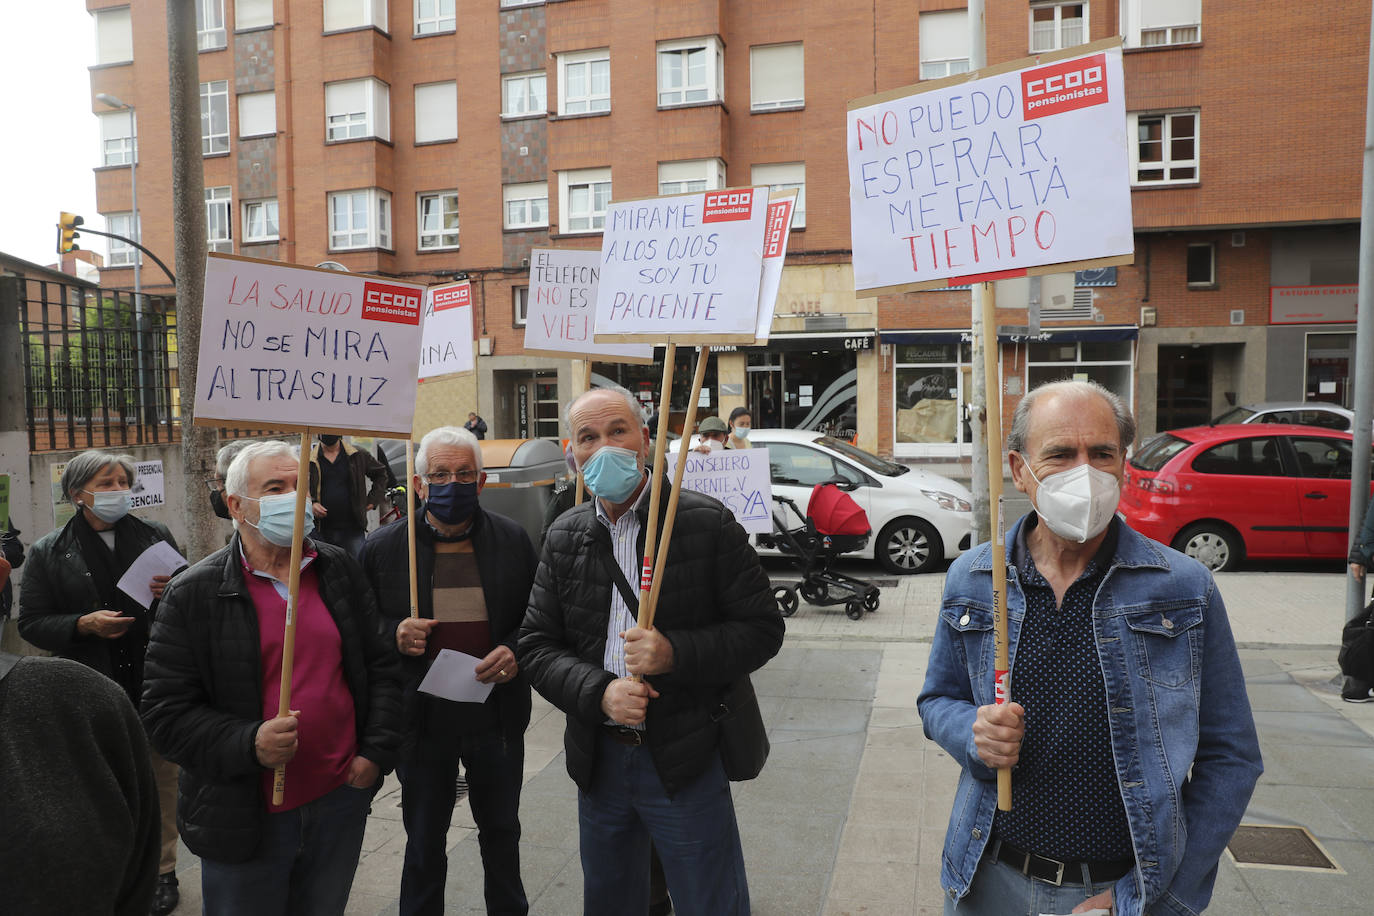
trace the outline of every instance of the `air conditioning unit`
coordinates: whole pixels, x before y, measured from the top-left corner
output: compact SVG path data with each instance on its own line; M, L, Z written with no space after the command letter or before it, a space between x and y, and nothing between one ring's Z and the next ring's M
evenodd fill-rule
M481 356L492 356L492 339L489 337L482 337L478 339L478 354Z

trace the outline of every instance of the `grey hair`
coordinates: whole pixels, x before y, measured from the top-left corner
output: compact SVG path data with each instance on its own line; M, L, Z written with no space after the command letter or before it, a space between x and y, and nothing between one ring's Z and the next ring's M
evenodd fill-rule
M631 417L636 420L641 428L647 428L647 420L644 409L637 398L627 389L618 385L613 384L592 388L575 398L566 405L563 412L563 423L570 437L574 434L571 421L571 415L573 410L582 399L597 392L612 392L624 398L630 410Z
M280 457L296 463L299 459L299 453L296 447L280 440L255 441L244 446L232 459L225 476L224 490L227 495L243 495L247 484L251 462L262 457Z
M1007 447L1009 451L1024 452L1029 434L1030 415L1035 403L1044 395L1095 396L1102 398L1112 410L1115 420L1123 453L1135 440L1136 426L1133 416L1120 397L1094 380L1061 380L1041 384L1030 391L1020 400L1014 412L1010 431L1007 437Z
M216 454L215 469L216 474L222 481L226 478L229 467L236 455L254 440L242 439L233 441L221 447Z
M476 471L481 472L483 467L480 442L472 432L464 428L452 426L442 426L429 431L421 439L414 456L415 473L422 477L428 472L429 450L436 446L449 446L468 449L473 456Z
M137 480L137 470L133 456L126 454L115 455L98 449L90 449L83 452L66 462L59 484L62 492L67 499L74 499L74 491L81 489L94 477L110 465L117 464L125 471L131 488Z

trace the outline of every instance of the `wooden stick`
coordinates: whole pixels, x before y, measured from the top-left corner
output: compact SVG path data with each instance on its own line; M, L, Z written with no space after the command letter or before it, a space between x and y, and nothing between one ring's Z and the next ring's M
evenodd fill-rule
M982 331L984 338L982 350L987 401L986 440L988 471L993 584L992 589L995 648L995 704L1002 705L1009 701L1009 648L1006 600L1006 567L1002 512L1003 493L1001 411L1001 395L997 371L998 346L995 319L995 285L988 281L982 287ZM1006 812L1012 809L1011 768L998 768L998 808Z
M282 650L281 681L279 696L278 717L288 716L290 708L296 624L304 534L304 513L308 508L311 428L306 426L301 436L295 510L288 582L288 597ZM285 763L275 768L274 775L272 803L279 806L284 803Z
M579 505L584 501L585 489L585 481L580 470L576 473L576 483L575 500L574 505ZM591 387L591 359L582 360L583 364L582 393L589 391Z
M709 346L701 345L698 351L697 363L680 445L662 533L660 539L655 570L647 605L642 601L638 625L646 629L652 627L666 565L687 458L688 445L695 422L700 391L703 386L709 355Z
M406 488L404 496L406 504L410 614L411 618L419 618L418 603L417 564L415 514L415 506L412 496L415 486L414 448L412 438L406 437Z
M663 476L663 463L667 438L669 410L674 368L676 345L670 342L666 346L665 351L658 428L651 478L651 491L643 559L641 568L639 626L643 627L653 579L653 571L658 525L658 508L661 496L661 483Z

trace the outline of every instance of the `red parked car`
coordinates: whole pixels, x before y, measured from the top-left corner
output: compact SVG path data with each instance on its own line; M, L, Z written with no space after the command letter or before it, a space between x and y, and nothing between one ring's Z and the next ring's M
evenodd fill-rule
M1244 558L1345 558L1349 547L1348 525L1352 440L1350 432L1287 424L1198 426L1170 431L1151 438L1127 464L1119 510L1133 529L1198 559L1213 571L1233 570Z

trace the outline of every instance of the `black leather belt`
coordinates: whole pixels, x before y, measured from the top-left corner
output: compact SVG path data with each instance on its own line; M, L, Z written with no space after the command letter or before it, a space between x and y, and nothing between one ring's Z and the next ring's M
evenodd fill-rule
M600 726L604 734L612 740L627 746L639 746L646 743L646 736L644 731L626 726L604 723Z
M991 857L1010 865L1028 877L1056 886L1067 884L1082 884L1085 867L1093 884L1113 884L1135 868L1134 860L1101 861L1062 861L1022 850L998 839L993 841L989 853Z

